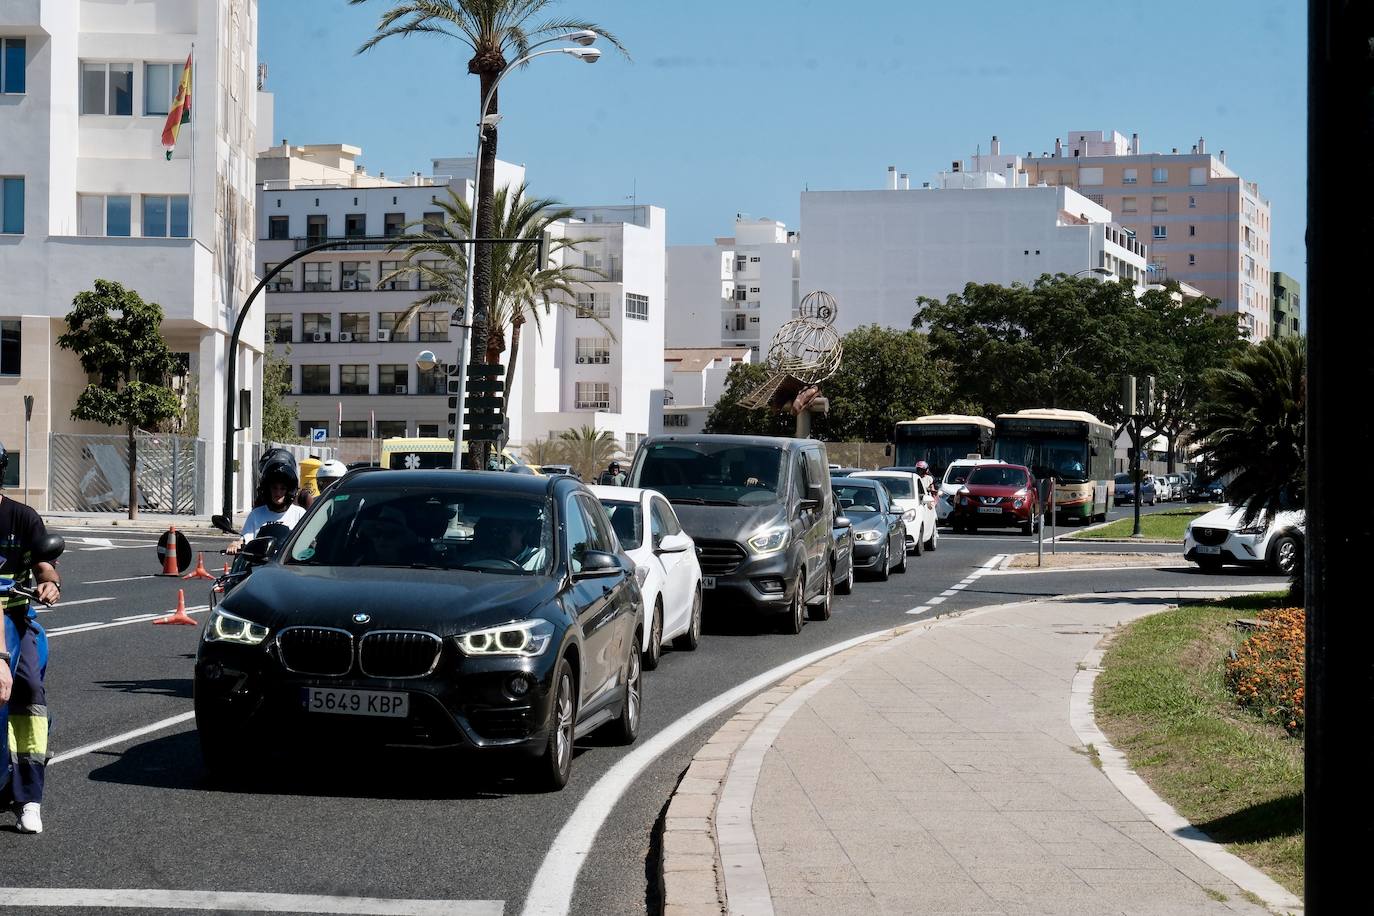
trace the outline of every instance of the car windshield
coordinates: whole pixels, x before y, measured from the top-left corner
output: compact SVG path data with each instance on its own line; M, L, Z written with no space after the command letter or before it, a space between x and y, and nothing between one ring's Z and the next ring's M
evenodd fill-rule
M354 488L317 501L291 541L284 562L289 565L463 569L518 575L546 575L550 570L554 551L548 505L542 496L470 490L391 488Z
M1025 472L1018 468L990 466L973 468L968 480L969 485L1000 486L1023 486L1025 482Z
M888 491L891 497L897 499L909 499L913 497L913 487L912 480L908 477L893 476L873 478L879 481Z
M641 506L636 502L611 501L602 499L602 504L606 511L622 546L626 551L638 548L643 540L642 534L643 528Z
M838 505L844 506L843 511L846 516L865 517L878 513L880 509L880 496L875 486L861 486L854 483L831 487ZM844 501L848 501L852 504L846 505Z
M699 443L668 442L649 446L637 466L633 486L656 489L674 503L714 505L757 505L777 503L783 475L783 450L776 447L703 442Z
M946 484L961 485L967 482L969 475L975 466L973 465L957 465L952 465L948 468L943 482Z
M1130 473L1123 473L1115 475L1115 484L1132 484L1132 479Z

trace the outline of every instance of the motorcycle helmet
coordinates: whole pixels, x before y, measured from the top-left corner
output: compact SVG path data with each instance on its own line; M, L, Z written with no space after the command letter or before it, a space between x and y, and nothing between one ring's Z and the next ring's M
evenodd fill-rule
M295 457L284 448L272 448L263 453L258 465L258 494L261 501L266 503L268 487L271 483L279 481L286 483L288 501L293 501L299 489L299 477Z
M347 473L347 468L342 462L335 459L331 459L324 462L316 472L316 481L321 482L320 488L341 478Z
M918 470L923 472L929 469L928 463L924 460L920 460L915 465Z

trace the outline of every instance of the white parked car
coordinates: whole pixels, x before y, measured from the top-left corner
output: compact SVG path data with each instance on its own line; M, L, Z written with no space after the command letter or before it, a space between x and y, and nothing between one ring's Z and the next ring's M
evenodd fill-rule
M1156 495L1156 499L1161 502L1166 502L1174 499L1174 481L1167 475L1153 475L1153 480L1155 487Z
M935 550L938 545L938 535L935 495L928 491L925 479L913 473L902 471L883 471L858 471L850 477L877 479L887 488L893 507L902 512L907 531L906 542L908 552L919 556L925 550Z
M937 522L946 522L953 511L955 499L960 489L967 481L970 470L979 465L1002 463L997 459L987 459L959 459L951 462L946 469L943 479L939 484L936 496L936 512Z
M1229 505L1223 505L1193 520L1185 531L1184 558L1195 563L1203 570L1214 571L1226 564L1265 567L1286 577L1301 567L1305 537L1305 514L1302 510L1280 512L1267 521L1262 517L1250 526L1241 527L1242 509Z
M699 644L702 628L702 575L693 539L684 532L670 503L657 491L625 487L591 486L591 490L605 507L625 552L636 564L636 575L643 597L646 624L642 649L643 669L652 670L658 666L662 646L671 640L675 649L691 651Z

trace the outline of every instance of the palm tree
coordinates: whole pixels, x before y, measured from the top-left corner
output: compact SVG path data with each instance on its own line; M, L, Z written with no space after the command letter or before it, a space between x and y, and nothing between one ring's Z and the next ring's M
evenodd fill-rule
M562 463L564 443L555 439L551 435L542 439L536 439L522 447L522 456L528 464L536 466L551 464Z
M592 239L554 238L548 248L549 262L538 265L538 245L507 243L492 245L492 280L486 305L487 345L482 362L498 364L507 348L507 328L511 347L506 369L502 415L509 404L522 328L528 322L541 331L541 314L548 315L554 306L574 309L577 289L587 280L605 276L595 269L569 264L559 264ZM391 250L405 249L404 267L379 279L379 286L410 272L418 273L427 292L412 303L396 322L403 329L421 309L442 304L451 310L465 304L466 246L447 245L446 241L465 237L470 218L469 204L450 189L447 198L435 201L444 215L441 222L414 222L392 243ZM550 198L525 198L526 185L515 188L504 186L495 193L493 204L498 220L495 230L502 239L538 239L553 223L570 218L573 212Z
M1211 370L1206 375L1207 396L1200 409L1197 433L1202 443L1201 454L1217 476L1234 475L1226 488L1229 502L1243 508L1245 524L1283 509L1302 505L1305 479L1305 422L1306 346L1303 338L1268 339L1237 354L1226 368Z
M585 425L577 429L566 430L559 433L559 439L563 446L563 458L587 481L594 481L601 470L605 469L611 460L622 453L621 445L609 430L599 430Z
M577 31L590 31L605 39L621 52L625 50L617 38L594 23L568 18L550 18L536 23L533 19L553 5L553 0L392 0L391 6L380 17L374 33L356 52L362 54L387 38L432 35L454 39L473 52L467 64L468 73L479 76L479 107L511 60L526 56L533 43ZM495 124L484 122L477 179L477 237L493 238L494 222L495 166L498 134ZM488 322L486 312L492 280L492 254L487 246L481 246L474 264L474 309L470 359L476 363L487 353ZM498 98L493 94L488 115L499 111ZM348 0L353 6L369 0Z

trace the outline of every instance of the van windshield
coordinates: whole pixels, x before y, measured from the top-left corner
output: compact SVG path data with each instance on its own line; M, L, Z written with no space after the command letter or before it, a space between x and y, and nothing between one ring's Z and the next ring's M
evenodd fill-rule
M649 446L638 465L632 486L657 490L674 503L714 505L760 505L778 502L783 479L783 451L778 447L731 444L670 442Z

